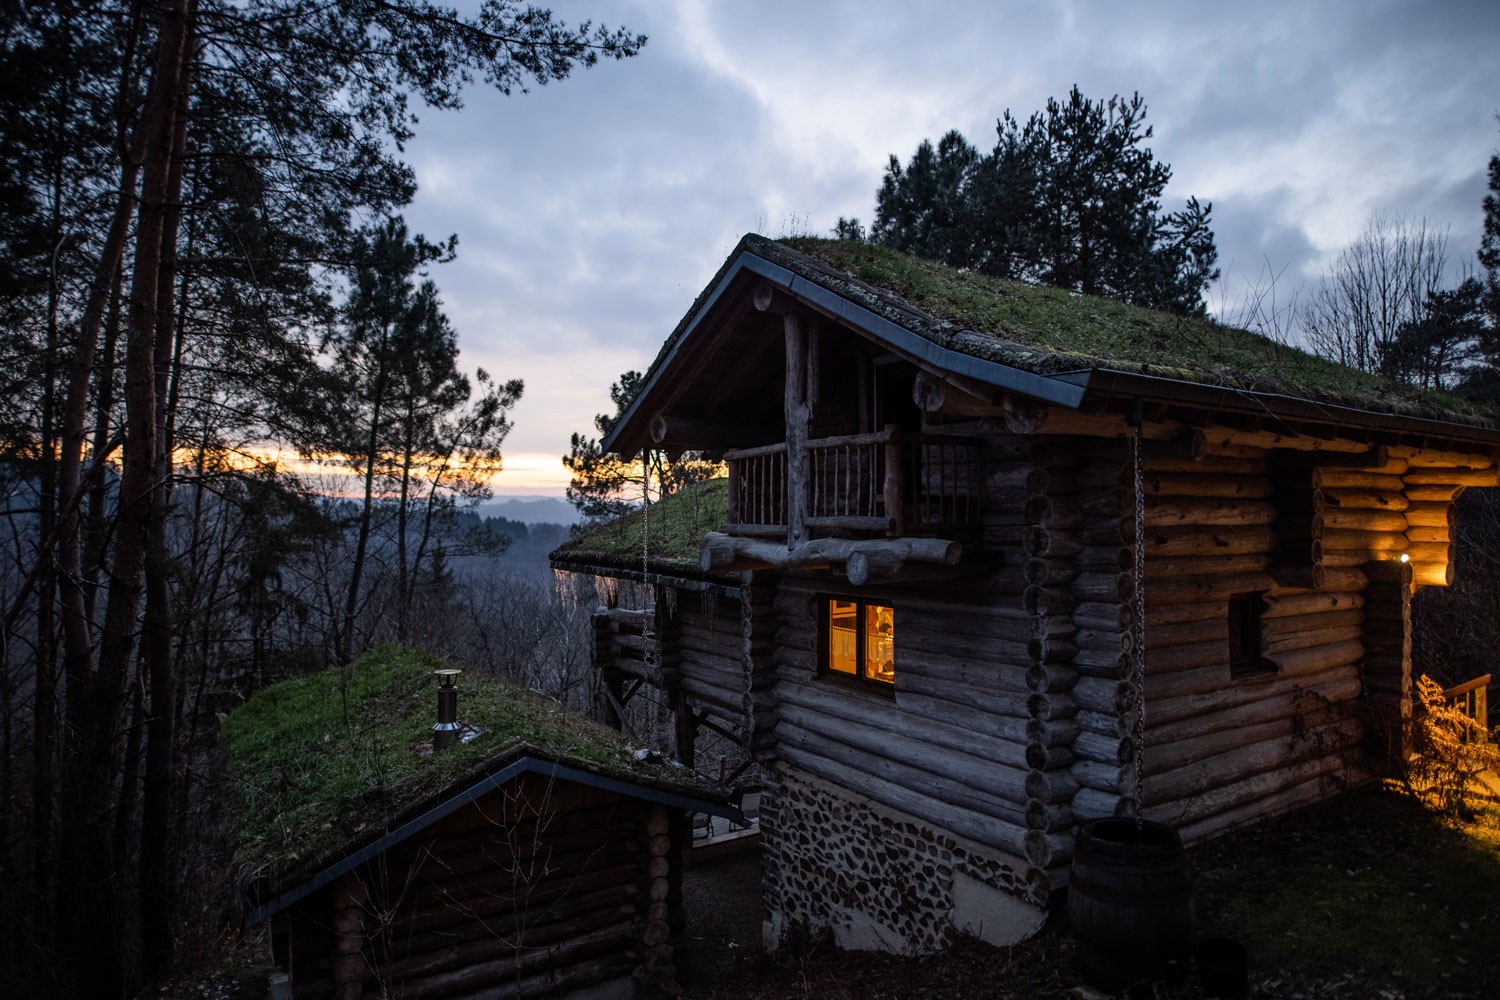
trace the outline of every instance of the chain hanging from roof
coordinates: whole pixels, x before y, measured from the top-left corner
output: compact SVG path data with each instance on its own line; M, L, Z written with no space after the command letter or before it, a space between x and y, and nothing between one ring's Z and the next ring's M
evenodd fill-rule
M644 640L643 663L648 669L656 667L659 661L657 645L657 615L656 588L649 583L650 513L651 502L650 497L650 448L642 448L643 473L642 478L642 587L645 592L643 603L645 614L642 626L642 636Z
M1132 733L1135 784L1132 802L1133 817L1138 830L1142 824L1141 809L1144 790L1143 785L1145 722L1145 672L1146 668L1145 617L1145 510L1142 444L1142 417L1138 401L1132 413L1133 434L1131 440L1134 504L1133 572L1134 612L1132 623L1132 634L1134 649L1134 671L1133 680L1136 709Z

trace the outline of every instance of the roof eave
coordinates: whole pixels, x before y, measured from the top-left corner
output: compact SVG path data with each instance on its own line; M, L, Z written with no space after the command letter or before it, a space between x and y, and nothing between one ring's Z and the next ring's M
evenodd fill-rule
M592 576L605 576L653 585L665 585L694 592L711 591L732 599L740 597L741 593L737 580L711 574L691 574L644 570L639 565L627 566L621 562L605 558L575 558L554 553L548 557L552 569Z
M1044 376L946 348L809 279L742 247L720 275L668 352L651 370L644 386L600 445L605 452L633 456L645 443L646 410L653 391L725 293L743 275L755 275L790 296L838 320L935 369L971 378L978 382L1066 408L1077 408L1085 396L1085 388L1050 376Z
M1500 447L1500 430L1483 426L1366 409L1281 394L1239 389L1105 368L1093 368L1054 375L1055 380L1082 388L1089 396L1135 397L1163 404L1175 404L1225 412L1352 427L1414 437L1469 442L1487 450Z
M743 823L744 818L739 808L726 800L718 801L705 795L693 795L681 790L659 787L590 771L530 752L521 755L374 841L343 856L339 860L252 910L243 923L246 928L254 927L340 877L486 794L527 773L564 780L660 804L702 812Z

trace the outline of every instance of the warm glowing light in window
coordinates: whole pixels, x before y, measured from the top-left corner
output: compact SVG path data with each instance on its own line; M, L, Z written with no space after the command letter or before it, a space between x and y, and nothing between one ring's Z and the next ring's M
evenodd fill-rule
M830 598L824 602L826 612L823 666L826 671L885 684L893 684L895 674L894 651L894 611L890 606L857 600L845 600Z
M859 609L856 603L848 601L829 600L829 606L827 666L829 670L851 675L858 674L858 653Z

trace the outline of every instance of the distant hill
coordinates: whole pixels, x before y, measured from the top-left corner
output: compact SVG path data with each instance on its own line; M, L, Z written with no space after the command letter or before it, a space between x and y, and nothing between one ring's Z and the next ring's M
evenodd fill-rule
M558 497L513 496L498 496L480 505L476 511L480 517L498 517L530 524L546 523L572 525L579 521L579 514L571 504Z

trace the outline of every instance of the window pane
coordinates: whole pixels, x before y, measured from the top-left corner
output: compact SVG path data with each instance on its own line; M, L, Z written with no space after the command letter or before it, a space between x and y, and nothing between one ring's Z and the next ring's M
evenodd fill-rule
M866 672L870 678L892 684L894 679L893 609L887 606L870 604L866 606L865 622L866 640Z
M828 669L852 675L857 673L858 609L855 602L847 601L829 600L827 604L828 610Z

